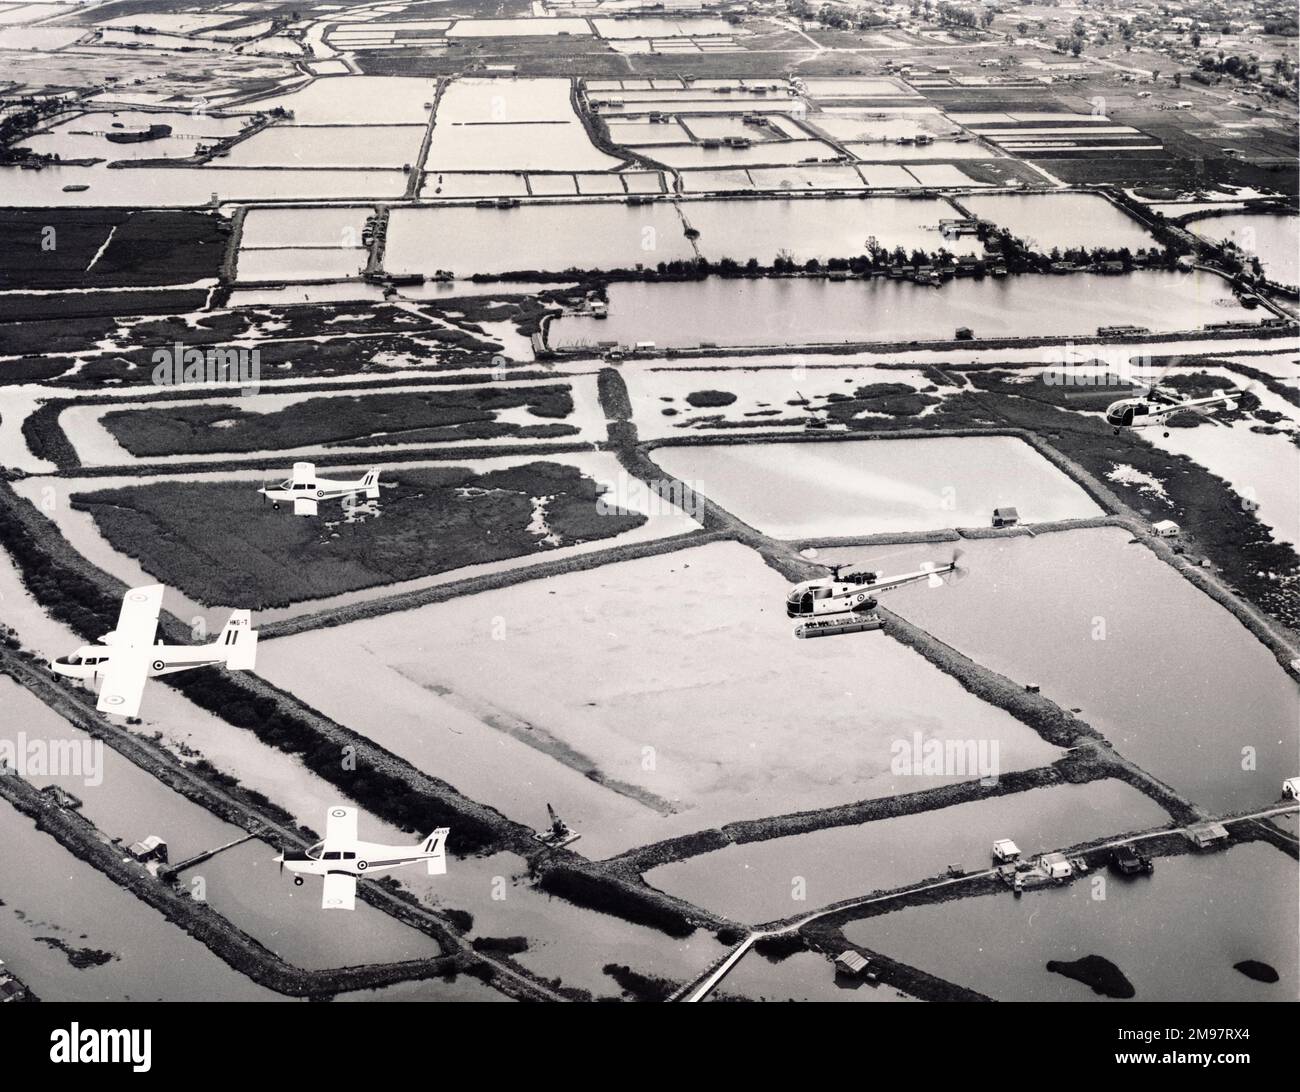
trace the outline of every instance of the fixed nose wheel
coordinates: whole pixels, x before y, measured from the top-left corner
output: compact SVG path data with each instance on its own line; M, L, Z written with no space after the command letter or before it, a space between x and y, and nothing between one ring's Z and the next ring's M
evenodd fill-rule
M295 886L301 886L305 883L303 877L299 876L295 876L293 881Z

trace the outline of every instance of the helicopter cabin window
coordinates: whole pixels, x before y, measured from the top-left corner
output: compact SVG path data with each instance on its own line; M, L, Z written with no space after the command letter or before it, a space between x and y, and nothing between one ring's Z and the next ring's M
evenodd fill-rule
M832 593L831 588L821 588L813 589L813 597L816 599L823 599L831 597Z
M1131 408L1133 408L1134 415L1145 415L1149 413L1149 407L1144 404L1139 404Z

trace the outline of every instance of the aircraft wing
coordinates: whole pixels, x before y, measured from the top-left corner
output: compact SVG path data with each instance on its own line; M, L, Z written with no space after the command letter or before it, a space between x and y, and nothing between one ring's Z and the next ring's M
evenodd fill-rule
M110 657L96 706L99 711L126 717L133 717L138 715L150 661L150 649L144 648L116 648Z
M118 646L149 646L153 644L162 603L164 589L161 584L130 589L124 594L116 629L109 643Z
M318 512L318 503L314 498L302 497L294 497L294 515L315 516Z
M354 910L356 888L356 877L348 873L336 872L327 872L324 877L322 896L322 909Z
M328 848L352 848L357 841L358 813L356 808L341 806L332 806L328 812L324 840Z
M307 462L294 462L292 470L292 481L295 483L313 483L315 479L315 467L313 463Z

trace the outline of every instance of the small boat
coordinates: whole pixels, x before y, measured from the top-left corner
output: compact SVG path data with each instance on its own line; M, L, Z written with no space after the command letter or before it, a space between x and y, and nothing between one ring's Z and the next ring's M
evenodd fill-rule
M62 187L62 191L71 193L76 192L82 192L89 189L89 184L70 184Z

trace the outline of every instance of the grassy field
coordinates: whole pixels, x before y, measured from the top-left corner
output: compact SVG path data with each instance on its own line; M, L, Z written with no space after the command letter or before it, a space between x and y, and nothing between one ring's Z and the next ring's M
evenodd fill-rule
M66 320L75 318L120 317L154 313L187 313L202 309L209 295L206 289L184 290L186 289L149 291L102 291L57 293L38 295L9 295L0 297L0 323L38 321L48 319Z
M385 394L316 397L270 413L249 412L234 404L182 406L156 409L114 411L104 415L103 424L132 455L148 457L204 453L230 453L278 450L317 444L356 444L426 443L506 435L523 438L577 433L570 425L544 428L499 422L496 415L502 410L525 407L532 417L552 419L567 417L574 407L570 390L565 384L519 388L484 387Z
M72 505L89 512L114 548L134 558L152 575L203 604L263 609L441 573L466 566L544 552L550 548L613 537L645 522L643 514L597 510L598 485L574 467L541 461L479 475L466 468L422 468L381 475L384 486L378 514L344 521L340 503L323 504L318 518L297 517L274 509L255 494L256 483L164 483L76 494ZM541 507L550 541L532 529L535 498L548 498ZM237 559L234 564L214 564L217 559Z
M55 208L51 209L11 209L0 212L0 284L7 288L108 287L141 286L186 283L217 275L228 236L228 224L214 214L194 211Z

